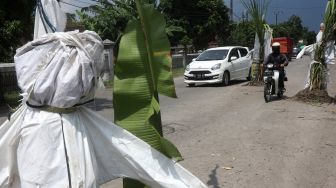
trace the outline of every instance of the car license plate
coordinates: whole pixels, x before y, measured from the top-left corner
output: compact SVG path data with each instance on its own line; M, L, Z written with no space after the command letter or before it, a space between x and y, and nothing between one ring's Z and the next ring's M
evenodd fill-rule
M195 77L199 79L204 78L204 74L196 74Z
M273 76L274 74L274 72L272 71L266 71L268 72L264 72L264 76Z

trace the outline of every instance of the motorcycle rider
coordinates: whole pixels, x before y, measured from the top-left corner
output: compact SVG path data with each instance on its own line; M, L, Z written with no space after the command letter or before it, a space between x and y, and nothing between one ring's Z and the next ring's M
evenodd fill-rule
M285 90L284 84L285 72L284 67L288 65L288 60L286 56L280 53L280 43L278 42L274 42L272 45L272 53L268 55L268 56L265 62L264 60L264 66L265 68L267 64L272 63L275 65L275 70L276 68L279 72L279 89L283 91Z

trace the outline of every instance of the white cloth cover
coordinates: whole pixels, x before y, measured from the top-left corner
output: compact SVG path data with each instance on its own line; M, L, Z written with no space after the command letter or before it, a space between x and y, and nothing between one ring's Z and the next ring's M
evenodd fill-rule
M306 88L310 87L310 77L311 65L319 62L314 61L315 50L318 44L321 43L323 35L323 32L321 31L320 30L316 37L316 43L308 46L305 46L299 53L296 58L296 59L300 59L305 54L309 55L311 59L311 62L309 63L309 67L306 80L306 84L305 84L304 88ZM335 58L335 44L334 46L335 41L329 41L328 43L327 41L327 46L325 50L325 60L328 67L327 73L327 77L326 79L328 84L330 82L329 77L330 73L329 72L329 66L335 64L336 59Z
M323 31L320 30L316 37L316 41L317 43L322 41Z
M259 54L260 56L260 45L259 38L256 32L255 37L254 47L253 51L254 49L253 54L253 60L258 62L260 59Z
M273 29L268 26L267 26L265 30L264 43L265 41L264 50L264 60L268 58L266 57L270 56L268 55L272 53L272 42L273 36L272 38L273 30Z
M93 98L98 73L101 67L102 41L96 33L87 31L83 33L76 32L48 34L18 49L15 59L17 74L19 85L23 91L23 105L12 115L11 120L3 123L0 127L0 188L64 188L68 187L77 188L93 188L118 177L127 177L138 180L152 187L175 188L202 188L206 187L201 181L181 166L152 148L146 143L125 130L106 120L93 111L81 106L77 107L77 111L66 114L53 113L30 107L25 104L25 100L34 105L48 105L56 107L70 107Z
M300 59L305 54L310 55L311 61L310 63L309 61L308 67L308 71L306 79L306 82L304 88L306 88L310 87L310 74L311 66L314 62L314 50L316 46L316 44L311 44L313 45L306 46L302 49L296 57L296 59Z
M325 55L326 63L329 64L335 64L335 47L334 45L335 41L329 41L328 43L327 41L327 46L325 50ZM316 37L316 42L319 43L322 41L323 33L323 31L319 31L318 35Z
M66 24L66 17L65 13L61 10L59 3L57 0L37 0L40 1L44 10L45 15L53 26L54 26L57 32L63 32L65 28ZM36 39L47 33L51 33L53 32L46 22L43 15L39 14L42 10L37 7L35 13L35 18L34 35L34 39Z
M336 63L335 54L335 41L331 41L327 43L327 45L325 53L326 63L331 65Z
M272 53L271 42L272 44L272 36L273 30L267 25L266 27L265 25L264 42L264 55L263 60L267 60L265 59L269 56L268 55ZM254 61L259 61L260 59L259 55L260 51L260 45L259 38L256 32L255 37L254 48L253 57Z

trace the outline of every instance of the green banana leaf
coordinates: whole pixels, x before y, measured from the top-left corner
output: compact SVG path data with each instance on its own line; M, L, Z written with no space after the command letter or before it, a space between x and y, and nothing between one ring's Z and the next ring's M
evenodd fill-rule
M121 39L119 49L118 57L115 69L114 87L113 98L115 123L120 126L129 131L155 148L167 156L177 161L182 159L181 154L174 145L163 137L159 99L159 94L165 95L171 97L176 98L175 88L172 73L172 60L170 54L170 45L165 30L166 27L164 17L149 4L142 5L139 0L136 0L139 19L128 22L125 33ZM124 186L132 188L144 187L140 183L133 180L125 180Z

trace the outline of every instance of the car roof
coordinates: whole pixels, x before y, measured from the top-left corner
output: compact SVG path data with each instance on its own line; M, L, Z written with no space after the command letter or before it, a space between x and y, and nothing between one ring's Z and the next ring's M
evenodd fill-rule
M225 47L220 47L210 48L205 51L216 50L229 50L233 48L244 48L246 47L238 46L223 46Z

